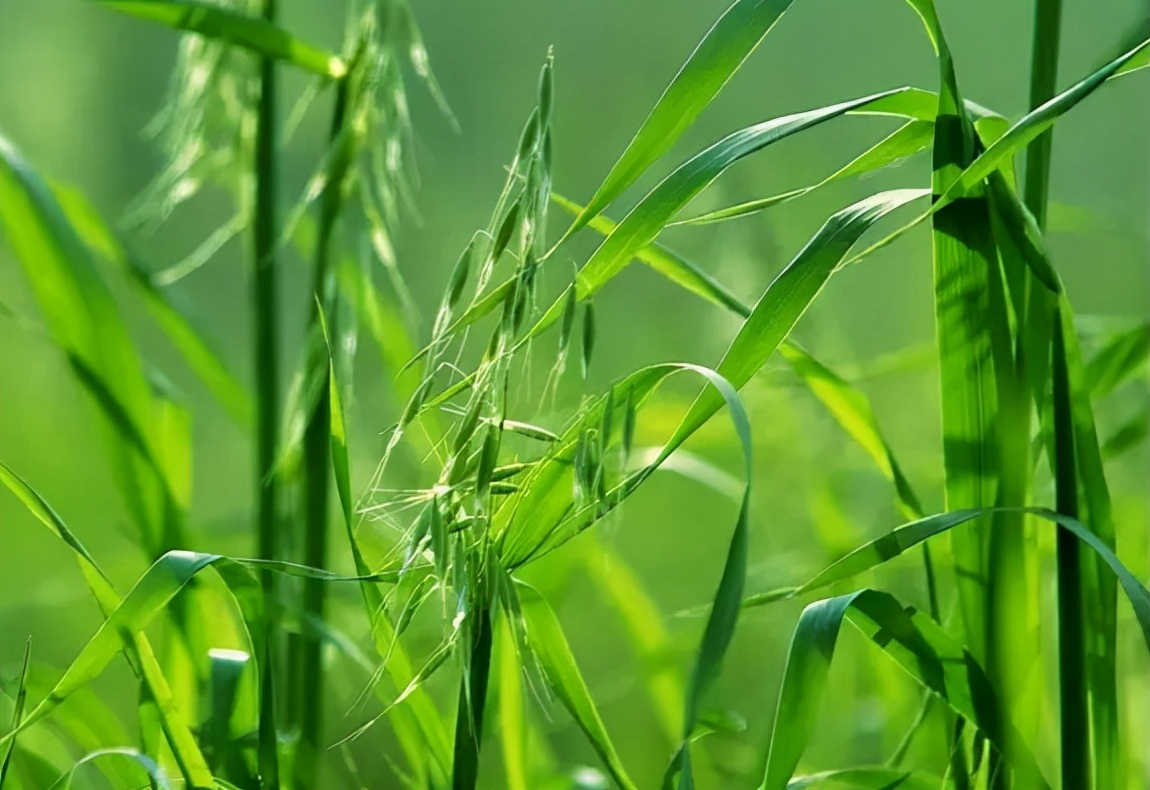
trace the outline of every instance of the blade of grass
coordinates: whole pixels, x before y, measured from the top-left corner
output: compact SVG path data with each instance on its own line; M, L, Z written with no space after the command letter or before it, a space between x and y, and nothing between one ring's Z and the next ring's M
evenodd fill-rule
M80 759L62 776L47 789L50 790L70 790L79 770L97 761L104 762L111 758L137 766L148 780L150 785L160 790L172 790L172 786L162 768L151 758L135 749L122 747L95 750L87 754Z
M179 30L218 40L247 49L267 60L281 60L300 69L323 77L340 78L346 74L346 66L342 60L332 53L300 40L276 25L274 17L257 18L209 3L192 0L97 0L99 4L122 13Z
M752 216L766 209L804 196L817 189L840 180L890 167L927 148L933 139L934 120L911 120L843 167L815 184L776 195L747 202L672 222L668 226L687 225L704 225Z
M808 790L812 788L819 788L840 786L854 790L916 790L936 790L944 783L940 777L925 773L879 766L873 766L829 771L793 778L786 784L786 790Z
M555 613L542 595L523 582L516 582L515 589L526 642L551 688L582 730L615 783L624 790L633 790L637 787L627 774L587 688Z
M330 351L326 354L318 354L306 364L314 366L317 385L317 401L308 405L303 436L303 502L300 528L303 538L303 563L311 568L327 568L329 482L331 473L331 411L329 371L331 364ZM332 263L335 231L343 208L343 198L354 146L348 122L348 83L345 79L337 88L329 132L329 145L348 154L331 157L319 203L319 215L310 303L309 333L328 333L324 309L334 312L336 304L332 292ZM322 641L310 638L303 643L300 659L300 685L294 692L299 695L300 739L294 770L295 783L304 790L315 787L318 780L325 701ZM303 607L305 616L324 621L326 585L318 581L304 582Z
M343 522L356 573L362 579L359 584L364 606L372 626L372 635L378 655L388 657L386 670L398 689L408 688L417 679L412 664L384 610L383 598L376 587L368 579L372 574L355 536L355 504L351 494L346 422L331 347L331 339L322 323L329 356L330 448L332 469ZM429 763L438 771L434 780L440 783L448 768L446 727L426 689L417 686L390 714L397 738L419 780L423 780Z
M496 633L497 641L496 652L499 670L498 685L500 728L500 740L503 752L505 776L509 790L528 790L527 737L519 659L517 653L512 625L507 617L502 617Z
M262 600L258 592L259 587L251 566L224 556L183 551L171 551L159 558L137 582L132 589L107 616L105 621L71 664L46 698L42 699L28 714L21 725L1 738L0 743L8 742L18 734L46 716L58 705L101 673L118 652L125 649L125 640L131 635L137 635L168 606L172 598L200 572L210 567L216 570L243 615L243 620L258 660L263 657L263 647L257 639L263 632ZM211 780L209 773L206 782L199 778L197 785L209 786Z
M1090 788L1092 779L1091 771L1088 690L1086 675L1086 660L1082 566L1078 540L1060 531L1057 542L1058 664L1060 715L1060 767L1063 787ZM1075 520L1078 516L1078 475L1075 454L1075 442L1062 322L1056 314L1053 336L1052 363L1054 417L1054 465L1057 512Z
M780 345L825 285L835 268L866 231L885 215L925 195L925 190L896 190L869 197L833 215L807 244L770 284L726 352L717 369L720 374L738 388L746 384ZM708 391L698 398L676 432L676 437L686 437L695 431L716 412L720 402Z
M252 408L249 395L202 336L181 313L174 299L152 282L143 263L132 254L91 203L79 190L71 186L54 183L51 188L66 218L86 245L126 275L143 299L154 320L180 353L189 367L209 390L236 424L245 428L250 425Z
M841 426L870 456L884 476L895 485L900 508L909 519L923 516L921 505L877 425L869 402L864 393L855 388L792 341L786 340L780 346L780 353ZM747 320L753 310L719 282L696 265L656 241L638 250L635 257L656 271L687 290ZM587 224L604 235L610 235L616 224L601 213ZM552 194L552 201L570 213L578 213L582 208L559 195Z
M926 689L941 698L953 711L976 726L999 751L1011 755L1014 769L1032 786L1049 787L1013 727L1003 726L999 699L972 653L951 638L934 620L901 605L891 594L872 590L863 590L813 603L804 609L792 638L770 740L766 767L760 790L785 790L815 728L818 710L842 622L848 620Z
M1150 352L1150 322L1142 321L1135 326L1107 337L1085 365L1083 385L1093 400L1101 399L1128 380L1144 371Z
M988 509L974 509L937 514L901 526L859 547L825 569L800 586L784 588L750 596L743 602L746 607L758 606L819 591L876 568L928 540L988 514ZM1053 525L1061 531L1068 533L1092 550L1106 570L1117 582L1129 601L1147 648L1150 653L1150 592L1121 561L1110 547L1089 527L1076 519L1044 508L1028 507L1018 509Z
M248 768L233 732L233 721L236 711L240 684L250 661L250 656L245 651L213 649L208 655L210 667L208 716L201 732L205 743L205 749L210 758L213 772L218 776L242 785L252 786L258 784Z
M610 204L654 162L670 149L681 135L718 94L763 39L791 4L792 0L736 0L704 37L664 92L641 127L586 206L563 236L564 240L586 224Z
M118 633L123 649L148 692L155 701L163 732L185 780L193 786L210 786L211 774L195 738L175 704L169 687L146 636L139 634ZM13 492L36 518L47 527L74 552L85 580L105 617L117 610L122 602L114 588L85 547L46 501L23 480L0 462L0 481Z
M21 670L17 684L15 704L12 716L11 730L15 730L20 727L23 716L27 698L27 684L29 672L31 647L31 639L30 636L25 645ZM10 769L12 757L17 747L16 739L14 737L0 759L0 790L4 788Z
M182 528L172 492L178 487L159 460L164 456L157 428L157 407L141 361L116 302L96 270L89 253L44 182L8 140L0 135L0 219L8 231L9 242L21 263L49 325L54 340L67 357L80 384L88 390L111 424L113 471L149 553L153 554L183 542Z

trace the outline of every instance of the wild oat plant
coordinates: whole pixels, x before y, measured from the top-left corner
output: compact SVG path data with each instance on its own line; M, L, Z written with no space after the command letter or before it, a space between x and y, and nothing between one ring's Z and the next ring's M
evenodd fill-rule
M78 536L102 526L59 514L18 471L0 464L0 480L34 517L71 549L104 621L68 666L47 666L29 642L21 666L4 666L0 788L633 788L1048 788L1108 790L1148 786L1145 734L1146 655L1118 664L1119 637L1139 633L1150 650L1150 591L1115 555L1144 525L1114 522L1105 466L1146 436L1146 413L1100 443L1094 403L1131 379L1145 390L1150 325L1099 333L1076 319L1043 241L1054 122L1099 89L1150 64L1145 31L1120 44L1103 65L1056 93L1061 1L1036 1L1029 113L1014 121L965 99L933 0L909 0L937 56L939 92L903 86L746 126L683 161L616 221L607 213L692 125L792 4L791 0L737 0L704 35L585 206L559 195L552 182L555 88L550 54L487 226L476 231L454 265L428 334L417 343L392 236L416 201L405 78L412 75L444 106L412 13L402 0L359 2L349 13L343 53L326 52L278 26L276 0L98 0L98 5L182 32L172 92L150 131L170 159L117 231L75 190L39 175L10 141L0 136L0 209L10 264L21 265L55 346L103 418L104 453L149 568L128 591L117 590ZM929 514L883 434L862 391L789 338L831 277L922 224L931 230L946 511ZM768 506L750 509L752 486L773 473L769 458L752 467L754 425L739 393L776 355L881 473L906 523L844 551L824 570L780 589L749 588L750 523L773 518ZM662 467L731 493L739 506L734 524L698 531L698 552L713 552L715 531L727 537L711 600L670 621L610 543L577 536L627 527L627 502ZM831 215L759 296L748 302L658 240L666 227L734 222L925 151L933 162L932 182L874 194ZM191 550L191 414L140 353L119 300L138 301L254 447L248 558ZM722 357L709 366L670 362L637 369L597 392L585 385L599 346L628 340L596 334L595 297L635 260L741 322ZM570 571L584 572L615 610L666 751L658 765L616 747L554 606ZM698 215L688 207L731 166L782 139L860 113L901 119L896 131L813 185ZM876 764L821 764L803 756L809 743L843 736L858 708L840 694L824 700L844 622L870 645L865 671L903 670L886 683L918 709L889 758ZM179 282L240 235L252 270L250 392L174 305ZM746 609L801 601L782 675L758 680L778 693L775 711L720 709L710 694ZM385 362L402 407L366 486L353 491L346 412L357 335L362 329ZM162 222L207 184L232 194L235 215L181 262L159 271L138 258L124 234ZM330 134L303 194L283 213L277 205L280 165L301 117L328 105ZM743 483L680 448L725 411L741 451ZM307 339L301 354L289 354L279 333L279 269L301 259L311 265L309 293L287 312ZM121 654L138 684L137 721L129 728L90 685ZM880 567L906 552L918 557L917 607L881 588ZM290 69L313 80L280 125L278 75ZM588 748L573 758L551 735L573 724ZM859 243L891 214L904 221L868 246ZM595 235L595 250L580 263L570 238Z

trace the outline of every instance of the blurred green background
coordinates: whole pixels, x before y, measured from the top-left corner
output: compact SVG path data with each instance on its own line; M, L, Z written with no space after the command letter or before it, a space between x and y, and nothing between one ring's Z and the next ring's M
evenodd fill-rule
M435 72L460 126L456 133L417 80L409 80L419 177L417 208L398 233L399 263L424 317L419 336L424 341L448 272L474 229L485 224L533 97L538 69L551 45L556 61L555 191L586 201L691 49L726 6L725 0L495 0L486 4L421 0L414 4ZM109 219L119 219L164 161L141 131L163 103L178 43L172 33L77 0L0 1L0 127L44 175L79 186ZM1144 73L1109 85L1058 124L1055 135L1050 249L1079 314L1144 320L1150 313L1150 94ZM755 429L756 464L751 591L794 583L845 549L898 523L887 485L858 450L782 369L770 368L744 391ZM929 236L922 230L835 279L797 329L797 339L869 392L884 430L932 512L942 507ZM0 302L15 315L0 315L0 457L44 493L125 588L147 565L127 533L123 509L103 460L98 416L45 335L30 290L0 237ZM740 126L901 85L936 88L935 61L917 16L898 0L805 0L797 3L703 117L624 201L633 201L679 161ZM658 477L592 538L605 540L630 562L665 615L684 665L702 622L674 615L710 597L736 506L712 491L668 474ZM5 492L0 494L0 673L10 674L30 633L36 659L63 667L100 622L67 552ZM586 392L651 361L677 360L714 365L737 327L733 319L638 266L611 285L595 304L601 336L626 340L600 344ZM673 229L662 238L751 302L829 213L879 189L929 183L929 159L921 156L873 177L832 187L750 219L719 226ZM133 312L147 356L181 388L195 415L195 549L251 554L249 442L181 367L174 352ZM556 587L564 624L625 760L645 787L660 774L667 754L642 695L641 668L630 659L608 605L585 577L575 576ZM966 97L1016 119L1026 110L1032 4L1023 0L941 0L939 5ZM814 767L881 759L896 743L917 702L907 681L860 649L836 673L835 683L854 694L828 703L827 727L806 757ZM713 739L715 760L740 773L759 758L797 605L782 604L746 616L713 701L747 719L747 732ZM819 127L738 165L701 198L701 210L817 182L895 127L893 119L850 117ZM236 242L174 289L233 371L250 376L247 249ZM1146 9L1141 0L1067 0L1059 84L1062 88L1101 63ZM1123 558L1140 577L1146 578L1150 451L1140 446L1109 467ZM357 479L363 482L383 450L383 432L397 415L386 372L365 349L356 373L352 449ZM231 215L230 197L210 189L154 232L132 232L131 243L156 269L175 263ZM295 200L321 153L326 111L313 108L285 153L283 205ZM284 25L318 43L337 49L343 24L338 0L282 0ZM305 266L285 260L284 333L298 340L307 303ZM724 421L719 420L690 448L740 476L736 442ZM563 762L595 761L561 712L548 727ZM1103 436L1146 399L1142 392L1118 392L1100 408ZM1146 664L1131 628L1122 630L1123 658L1147 700ZM916 558L904 558L884 573L921 604ZM1134 696L1125 712L1131 743L1150 743L1146 710ZM343 682L333 707L333 730L351 728L341 717L356 683ZM284 68L285 115L305 82ZM113 695L128 673L117 665L97 689ZM573 249L585 254L596 241L586 230ZM559 557L535 571L542 576L563 571Z

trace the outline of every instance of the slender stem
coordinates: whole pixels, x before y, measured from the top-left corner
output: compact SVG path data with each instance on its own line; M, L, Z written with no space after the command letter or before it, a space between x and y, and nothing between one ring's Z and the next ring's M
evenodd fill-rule
M260 60L260 80L255 147L255 203L253 233L254 278L253 289L255 386L257 399L256 495L257 555L264 559L276 559L279 553L277 500L278 482L275 472L277 433L280 416L278 381L276 244L278 239L276 133L277 91L276 68L274 58L265 57ZM274 666L276 655L275 645L269 637L267 658L260 667L260 788L279 788L279 775L275 745ZM264 571L260 578L269 617L277 599L274 573ZM277 0L263 0L262 17L273 24L277 15Z
M1029 102L1032 109L1044 103L1054 95L1056 85L1059 47L1060 43L1062 0L1036 0L1033 36L1030 91ZM1040 227L1045 227L1053 133L1053 127L1034 140L1027 148L1024 188L1024 201L1037 220Z
M1059 529L1057 540L1057 588L1061 760L1062 788L1087 790L1091 788L1087 691L1085 671L1085 633L1083 612L1080 545L1076 537L1066 530ZM1065 346L1061 316L1055 312L1052 371L1053 387L1056 507L1059 513L1074 518L1078 517L1077 471Z
M253 226L254 278L253 290L254 324L254 367L257 408L256 488L257 554L261 559L276 559L279 552L278 517L277 511L278 483L274 470L280 409L278 394L279 352L277 345L277 298L276 241L278 230L276 198L277 189L276 134L276 72L273 58L262 58L260 64L260 89L255 147L255 214ZM271 605L274 601L275 576L266 570L262 575L263 586ZM263 18L274 23L276 15L276 0L263 0Z
M473 625L470 659L465 675L460 680L454 748L452 790L474 790L477 783L483 720L486 702L492 653L492 620L489 605L482 605L476 612L476 621Z
M312 372L318 380L317 401L308 418L303 439L303 510L304 564L314 568L325 568L327 564L328 516L330 493L330 401L327 356L322 350L320 303L333 323L335 305L329 284L332 240L343 204L342 195L346 167L331 167L321 199L310 309L310 338L318 345L309 362L316 366ZM310 633L302 640L299 689L300 747L295 768L296 786L304 790L317 787L319 755L322 751L323 715L325 696L322 660L322 641ZM304 579L302 615L308 621L319 623L324 619L326 582L316 579ZM330 130L330 143L335 146L344 130L347 115L348 85L344 79L337 89Z
M1082 591L1082 561L1078 540L1066 530L1059 530L1056 544L1060 717L1061 784L1063 788L1080 788L1087 790L1091 787L1089 715ZM1059 309L1052 311L1054 318L1052 359L1056 508L1059 513L1078 518L1077 466L1063 325ZM1038 107L1055 94L1063 0L1036 0L1031 69L1030 107ZM1042 229L1046 223L1053 135L1052 128L1036 139L1027 149L1023 199Z

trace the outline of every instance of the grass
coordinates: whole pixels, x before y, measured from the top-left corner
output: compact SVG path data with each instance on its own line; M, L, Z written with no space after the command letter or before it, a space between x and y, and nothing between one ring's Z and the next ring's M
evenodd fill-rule
M584 206L555 192L556 66L549 52L494 208L451 268L427 338L412 332L406 277L419 271L392 243L415 201L406 79L413 74L444 107L412 10L398 0L349 9L342 53L330 52L281 27L275 0L250 4L103 0L97 4L184 34L170 102L154 127L170 159L128 219L160 222L209 183L232 195L235 215L184 261L159 272L132 252L132 227L114 231L76 190L46 180L0 135L0 219L56 349L100 416L111 470L147 569L124 595L70 525L20 472L0 463L0 482L75 558L103 622L74 658L53 668L31 642L17 674L1 679L0 788L83 787L321 788L326 787L494 788L901 787L1108 789L1141 781L1129 699L1150 649L1150 589L1122 560L1144 535L1115 518L1107 476L1146 432L1144 410L1101 440L1112 390L1145 386L1147 324L1095 336L1076 317L1047 243L1054 122L1115 79L1145 79L1150 39L1130 39L1105 64L1058 91L1061 3L1036 2L1029 113L1013 121L969 100L933 0L909 0L936 55L939 91L898 87L740 128L674 165L670 154L794 3L737 0L705 34ZM934 471L900 460L864 387L796 341L795 330L836 275L929 223L943 457ZM780 421L754 407L757 381L777 358L822 417L852 441L900 523L864 536L849 503L822 502L849 524L843 550L787 568L783 586L761 586L752 525L776 518L758 494L779 463L756 452L758 435ZM192 419L179 393L155 375L122 301L139 304L253 446L250 533L255 558L200 551L191 496ZM663 232L713 226L720 235L785 203L929 150L931 181L878 192L834 211L752 301L673 249ZM640 366L601 384L604 359L628 341L604 319L606 294L634 261L738 323L713 366L681 361ZM646 499L702 484L733 500L706 509L707 533L692 533L693 568L711 593L672 620L640 571L597 534L634 518ZM870 114L898 118L901 127L810 186L703 211L695 205L729 169L783 140ZM176 305L177 283L250 226L252 376L249 394ZM580 575L618 619L599 647L635 658L633 699L647 698L659 747L640 758L563 611L592 605L563 592ZM774 711L717 708L753 615L800 602L802 611L769 639L789 646L779 675L739 681L743 696L778 687ZM864 668L885 710L914 713L885 723L895 746L886 760L823 766L817 745L864 733L842 679L849 663ZM327 133L302 196L283 211L280 172L298 144L277 108L288 68L311 79L294 116L330 101ZM369 409L391 422L374 472L352 465L372 442L358 415L355 341L362 328L375 346L400 409ZM131 735L97 679L122 655L138 695ZM729 416L742 476L736 479L693 452L721 441L720 412ZM282 315L285 266L308 263L306 298ZM287 319L306 341L283 395ZM938 477L945 506L934 513L912 481ZM901 577L895 559L911 550L922 559ZM554 734L564 721L581 743ZM641 182L649 191L618 209ZM1038 722L1057 715L1055 738Z

